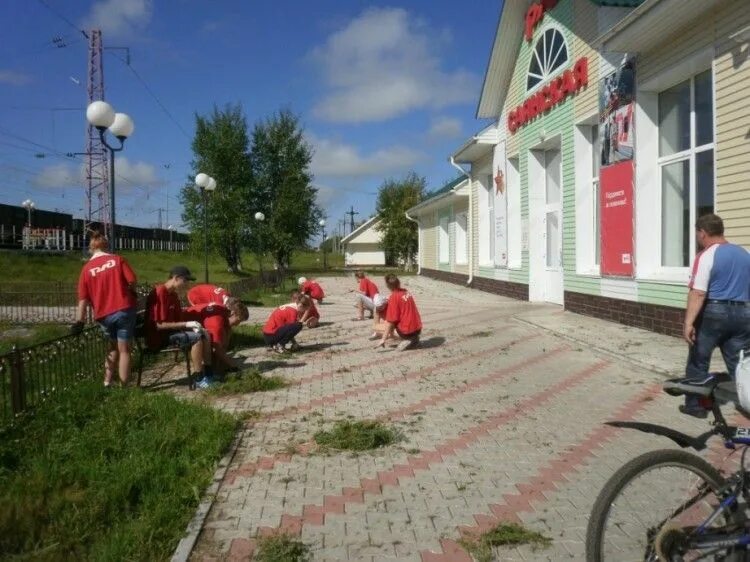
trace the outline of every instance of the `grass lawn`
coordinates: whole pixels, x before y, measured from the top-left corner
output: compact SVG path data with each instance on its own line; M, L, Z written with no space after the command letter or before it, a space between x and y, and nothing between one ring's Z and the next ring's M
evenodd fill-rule
M167 560L183 533L215 468L215 464L232 441L237 421L228 415L201 405L183 402L167 395L146 393L138 390L105 390L99 384L84 383L54 396L32 416L16 426L0 431L0 535L0 552L3 558L37 560Z
M4 322L0 322L0 355L11 351L14 346L23 347L27 347L63 336L69 333L69 326L60 324L12 324Z
M0 251L0 267L4 271L13 273L5 282L47 282L76 283L85 257L78 251L59 255L34 254L29 252L7 251ZM180 264L187 266L199 280L203 280L204 268L204 258L202 252L121 251L136 272L140 282L153 283L165 281L172 266ZM227 271L226 262L217 255L209 255L209 273L211 282L226 283L255 274L258 270L258 264L253 254L243 254L244 271L236 274ZM293 255L291 266L292 270L306 274L317 274L322 272L322 254L314 251L297 252ZM343 255L328 255L328 265L330 269L343 267ZM264 270L272 270L272 261L268 258L264 263Z

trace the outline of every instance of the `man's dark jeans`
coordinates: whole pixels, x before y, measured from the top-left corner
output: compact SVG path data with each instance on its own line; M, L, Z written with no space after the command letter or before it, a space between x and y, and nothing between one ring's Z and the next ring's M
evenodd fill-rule
M696 341L690 348L686 370L686 377L690 379L703 380L708 376L711 357L714 349L718 347L721 351L729 375L734 377L740 351L750 347L750 304L733 304L725 302L720 303L708 301L696 324ZM694 396L686 396L686 406L691 408L698 406L698 398Z
M277 329L277 331L272 334L263 334L266 345L273 346L278 344L285 345L288 343L302 330L303 326L301 322L297 322L284 325Z

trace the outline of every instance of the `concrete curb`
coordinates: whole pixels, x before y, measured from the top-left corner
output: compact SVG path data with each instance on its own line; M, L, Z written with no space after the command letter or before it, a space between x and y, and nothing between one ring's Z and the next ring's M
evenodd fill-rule
M668 377L678 377L684 375L684 367L679 367L669 370L650 362L637 360L631 355L625 355L591 343L588 339L582 338L578 338L567 333L555 330L543 325L524 318L513 316L513 320L544 331L571 342L585 346L588 350L593 350L599 353L625 362L646 370Z
M202 499L186 529L186 535L179 541L170 562L186 562L191 554L209 512L211 508L228 469L237 451L245 431L244 426L236 435L228 451L220 461L214 473L211 483L205 492Z

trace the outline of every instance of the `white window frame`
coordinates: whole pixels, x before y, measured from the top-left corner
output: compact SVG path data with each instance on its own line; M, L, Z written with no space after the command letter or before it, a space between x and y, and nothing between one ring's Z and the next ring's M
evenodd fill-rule
M689 267L666 267L661 265L662 194L661 179L661 168L659 164L658 93L707 70L712 69L714 145L716 136L716 70L714 62L715 57L713 46L690 53L685 53L679 62L663 72L637 84L635 127L636 138L635 149L635 198L636 207L635 222L637 226L635 234L636 242L636 277L641 280L667 284L686 285L689 275ZM717 166L714 164L714 200L716 203L716 180Z
M689 266L697 252L695 236L692 235L692 227L696 220L696 159L698 154L709 151L713 151L714 157L714 175L716 166L715 158L716 154L715 147L715 129L712 138L712 142L696 146L695 80L697 75L707 71L711 72L712 91L714 87L714 76L710 68L691 76L686 80L682 80L674 85L689 81L690 99L690 117L689 121L690 133L690 148L670 155L657 157L658 174L660 222L660 233L662 228L663 212L662 204L663 198L663 169L672 164L688 161L689 191L690 210L688 227L689 257L688 264L684 266L663 266L664 259L663 252L663 241L659 237L659 262L664 271L676 271L683 272ZM716 198L716 184L714 176L714 192L713 197L715 208ZM714 117L716 112L715 101L714 99L712 111Z
M450 265L450 214L442 214L438 212L438 265ZM443 221L445 221L445 230L443 230ZM445 251L445 260L443 255Z
M531 50L531 54L525 75L525 87L527 93L531 93L547 84L550 79L561 73L571 60L571 51L562 28L555 24L549 24L540 31L538 37ZM541 63L536 54L536 48L542 42L546 42L546 34L550 29L560 34L566 54L566 58L557 66L553 69L544 72L544 66L553 61L544 60L544 65L540 64L543 71L543 75L533 74L537 78L541 78L539 82L529 88L528 85L528 79L531 74L531 65L534 59Z
M494 195L491 164L478 167L472 174L472 185L476 187L479 221L477 232L478 266L485 268L494 268Z
M507 265L508 269L521 269L523 256L522 239L521 190L521 181L520 158L517 153L507 158L506 167L506 182L507 204L508 208L507 213L507 248L508 256Z
M594 173L595 164L601 156L597 153L593 138L594 131L598 132L598 115L593 115L577 125L574 131L575 176L576 236L576 273L580 275L595 276L600 276L600 264L597 258L597 250L601 243L601 229L597 223L601 220L600 216L598 191L599 185L599 175Z
M468 230L468 211L463 211L455 214L455 233L454 237L455 245L455 265L468 265L468 254L469 250L468 245L468 238L467 234Z

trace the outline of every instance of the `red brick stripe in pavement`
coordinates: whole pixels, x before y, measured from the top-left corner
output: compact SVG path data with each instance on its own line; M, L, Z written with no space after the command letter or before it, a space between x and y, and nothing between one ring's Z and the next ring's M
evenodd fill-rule
M440 369L457 365L469 360L482 358L489 355L497 353L500 349L496 341L493 346L480 351L457 357L437 364L380 381L348 389L345 391L317 398L305 403L287 407L280 410L269 412L260 421L277 419L293 413L308 411L316 407L335 403L339 401L369 393L384 388L393 387L415 379L419 379ZM498 344L507 348L520 342L524 342L539 336L526 336L505 342ZM334 377L334 372L328 375Z
M533 505L548 501L544 493L557 490L559 486L568 482L567 476L578 471L597 450L605 447L619 433L619 428L606 425L601 425L588 434L584 439L541 467L535 475L524 482L516 483L517 493L502 495L503 503L488 504L488 508L492 515L482 514L474 514L476 525L457 527L463 537L475 537L502 522L512 522L521 523L519 513L536 511ZM449 539L441 539L442 552L421 551L422 562L471 562L472 558L457 542ZM631 420L649 404L649 399L661 391L661 384L651 385L628 401L614 413L612 419L622 421Z
M329 495L324 497L323 505L308 504L304 506L302 515L282 514L279 527L262 527L257 530L260 535L283 533L291 535L300 535L303 525L323 525L327 513L345 513L346 503L363 503L365 493L380 494L384 485L398 486L401 479L413 477L416 469L429 469L430 465L442 463L445 458L457 455L460 450L467 448L481 437L513 420L526 415L533 411L603 370L610 361L600 361L527 398L512 407L490 417L485 421L462 432L460 436L449 440L439 445L432 451L426 451L416 456L408 456L408 464L394 465L390 470L377 472L377 478L361 478L359 487L344 487L340 495ZM234 539L230 546L230 557L248 549L250 542L246 539Z
M430 406L434 406L443 401L449 400L463 393L473 390L511 375L521 367L525 368L554 357L558 354L569 349L565 346L547 350L545 355L537 356L507 367L461 386L435 394L406 406L388 411L381 415L377 419L391 419L405 416L409 413L415 412ZM288 453L278 453L273 455L261 457L255 462L245 463L234 469L227 472L223 482L232 485L238 477L251 477L260 469L272 469L276 463L285 463L291 461L292 455ZM310 442L298 445L297 453L304 455L308 454L314 447L314 443Z

